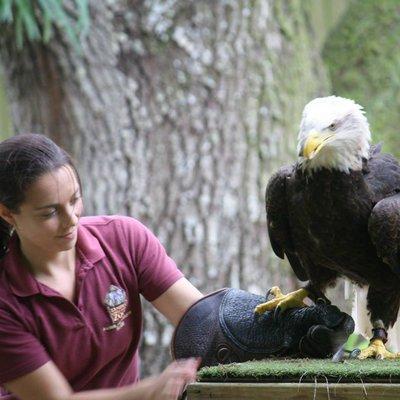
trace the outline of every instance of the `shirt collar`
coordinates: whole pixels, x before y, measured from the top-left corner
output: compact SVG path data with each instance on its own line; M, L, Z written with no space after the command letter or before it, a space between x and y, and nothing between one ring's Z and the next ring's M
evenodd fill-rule
M34 295L38 293L43 293L42 286L29 271L22 261L19 246L19 240L18 236L14 234L11 238L8 245L8 250L6 254L0 262L4 267L11 289L15 295L23 297ZM90 269L100 260L106 256L97 238L84 226L78 225L77 252L77 258L81 258L82 266L86 269Z
M106 256L96 236L94 236L86 226L81 223L78 227L77 250L78 255L84 262L90 266L92 266Z

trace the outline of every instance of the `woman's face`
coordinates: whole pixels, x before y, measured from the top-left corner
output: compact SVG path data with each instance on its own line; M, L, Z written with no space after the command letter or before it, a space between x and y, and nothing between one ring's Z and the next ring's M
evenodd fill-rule
M77 238L77 226L83 207L79 184L72 168L67 165L39 177L25 192L25 200L20 207L17 214L10 213L11 223L15 228L21 242L22 247L33 249L47 253L55 253L68 250L75 246Z

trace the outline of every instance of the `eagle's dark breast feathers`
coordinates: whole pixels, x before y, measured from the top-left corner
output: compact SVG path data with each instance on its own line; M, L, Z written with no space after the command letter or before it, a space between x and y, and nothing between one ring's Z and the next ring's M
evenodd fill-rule
M315 171L311 174L305 171L298 165L281 168L270 180L267 188L266 201L268 230L272 246L276 254L281 257L286 255L300 281L310 279L314 285L323 289L341 274L360 284L367 284L381 290L388 286L399 285L398 275L400 262L398 245L400 236L400 193L400 166L392 156L380 153L380 147L371 148L370 159L364 161L363 171L352 171L348 174L343 172L325 169Z

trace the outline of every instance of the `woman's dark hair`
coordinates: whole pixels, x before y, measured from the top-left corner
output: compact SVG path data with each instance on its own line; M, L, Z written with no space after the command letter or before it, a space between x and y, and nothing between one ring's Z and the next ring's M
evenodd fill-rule
M75 173L80 187L81 186L79 176L70 155L46 136L38 134L20 134L7 139L0 143L0 202L13 212L18 213L20 205L24 202L26 190L32 184L42 175L55 170L63 166L69 165ZM7 245L12 233L11 227L5 220L0 217L0 258L4 255L7 250Z

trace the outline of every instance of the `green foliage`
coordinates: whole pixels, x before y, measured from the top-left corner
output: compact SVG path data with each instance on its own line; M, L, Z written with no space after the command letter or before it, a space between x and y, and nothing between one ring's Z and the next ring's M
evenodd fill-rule
M339 24L331 33L327 40L323 54L331 75L332 85L335 94L353 99L365 108L367 117L370 123L374 142L384 141L384 149L400 158L400 136L398 132L400 124L400 55L398 41L400 34L400 2L396 0L354 0L350 5Z
M79 35L85 34L88 30L89 26L89 17L88 0L75 0L71 2L72 6L68 10L62 0L0 0L0 27L11 26L15 35L16 44L19 49L22 49L25 38L29 41L42 41L47 44L54 34L54 27L64 31L71 44L73 44L75 48L79 48Z
M10 112L5 93L4 83L2 74L0 69L0 142L13 134L13 129L11 119Z

